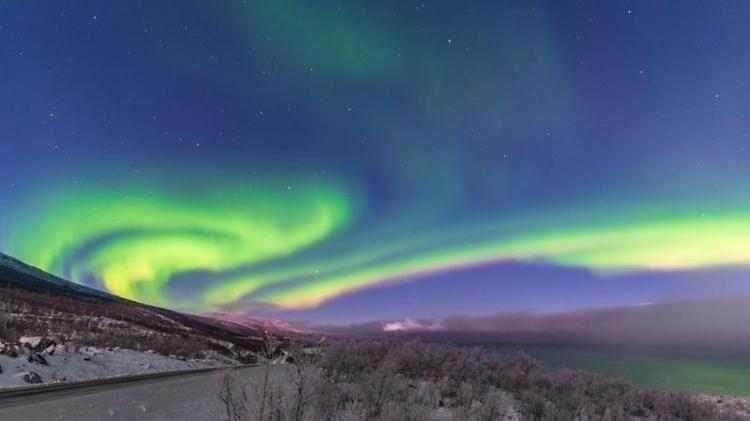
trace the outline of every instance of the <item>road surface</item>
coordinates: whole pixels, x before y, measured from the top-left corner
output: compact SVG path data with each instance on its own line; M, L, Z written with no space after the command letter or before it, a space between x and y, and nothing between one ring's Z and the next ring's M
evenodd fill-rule
M46 388L42 386L36 391L17 393L0 391L0 420L26 421L71 420L79 421L100 420L167 420L202 421L223 420L221 403L218 397L220 371L210 370L200 370L196 372L186 372L164 376L163 375L135 376L124 381L107 379L86 382L81 385L74 384L58 385ZM239 368L236 374L242 376L251 376L255 367Z

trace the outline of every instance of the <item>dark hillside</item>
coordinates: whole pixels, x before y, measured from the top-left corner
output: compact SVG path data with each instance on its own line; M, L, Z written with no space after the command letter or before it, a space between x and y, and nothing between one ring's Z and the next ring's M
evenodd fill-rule
M0 333L7 341L22 336L51 336L60 341L83 346L121 347L139 350L151 350L167 355L175 355L185 358L201 358L215 353L242 363L254 362L254 353L262 348L262 329L250 326L230 325L209 318L185 314L138 303L64 280L27 265L11 257L0 254L0 315L3 319Z

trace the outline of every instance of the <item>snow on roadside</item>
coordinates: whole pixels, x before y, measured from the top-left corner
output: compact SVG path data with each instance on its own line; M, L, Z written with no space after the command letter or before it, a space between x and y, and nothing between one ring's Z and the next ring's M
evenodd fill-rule
M750 418L750 397L744 397L721 395L709 395L701 394L696 396L697 401L708 402L718 406L721 412L739 417L740 419Z
M90 379L149 373L216 367L223 364L214 360L192 361L186 361L157 354L116 348L112 349L101 349L90 347L86 347L76 350L62 346L57 346L53 355L43 355L49 365L28 361L29 352L23 349L16 359L0 354L0 388L23 386L30 385L21 378L24 374L32 372L38 374L44 383L66 382Z

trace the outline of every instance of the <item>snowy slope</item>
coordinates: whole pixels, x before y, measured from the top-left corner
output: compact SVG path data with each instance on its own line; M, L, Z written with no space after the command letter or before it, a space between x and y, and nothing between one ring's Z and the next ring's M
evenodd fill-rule
M107 377L111 377L158 372L194 369L219 366L219 362L214 360L192 361L185 361L153 353L119 349L102 349L90 347L75 350L70 347L58 346L53 355L47 355L43 356L48 365L41 364L37 362L29 362L26 352L14 358L0 354L0 388L30 385L21 378L24 374L33 372L40 376L44 383L66 382Z

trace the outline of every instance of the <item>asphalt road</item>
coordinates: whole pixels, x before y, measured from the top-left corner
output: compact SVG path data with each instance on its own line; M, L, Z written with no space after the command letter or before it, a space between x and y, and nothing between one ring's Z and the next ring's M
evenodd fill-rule
M222 420L222 410L218 396L220 371L209 369L185 372L163 373L112 379L105 379L4 391L0 391L0 420L45 420L74 420L78 421L99 420L168 420L203 421ZM251 375L255 367L238 368L235 375Z

